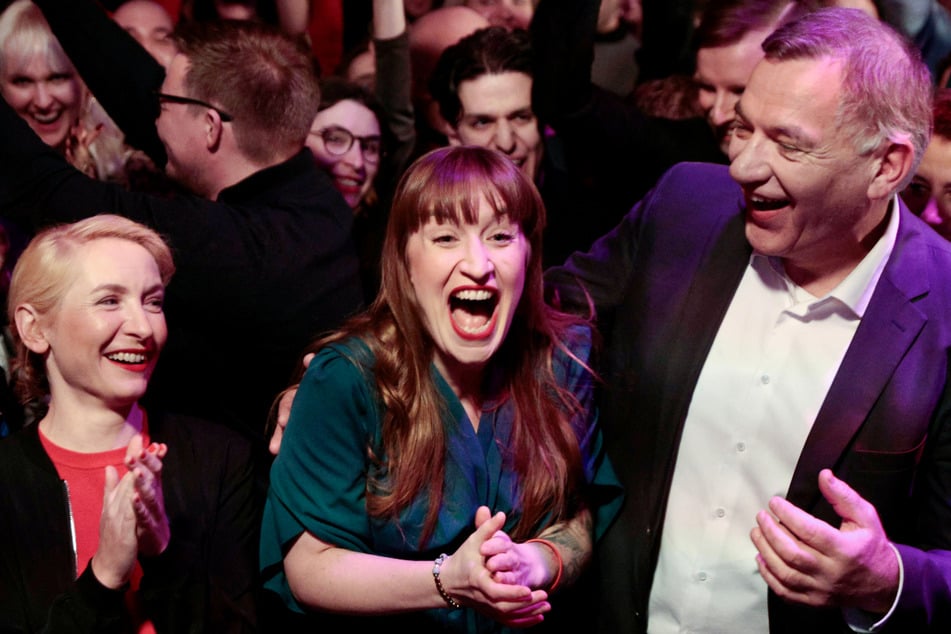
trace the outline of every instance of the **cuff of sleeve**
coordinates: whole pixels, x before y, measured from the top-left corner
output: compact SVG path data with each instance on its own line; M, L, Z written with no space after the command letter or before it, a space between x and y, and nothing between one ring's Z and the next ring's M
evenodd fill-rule
M904 582L904 567L901 554L894 544L889 543L897 559L899 568L899 582L895 598L888 612L883 616L855 608L843 608L843 615L848 625L852 631L862 634L873 634L881 630L895 611L902 593Z
M89 604L102 611L121 612L124 606L124 595L128 588L128 583L117 589L112 589L105 586L98 580L93 572L91 564L87 564L86 568L76 581L76 585L79 592Z

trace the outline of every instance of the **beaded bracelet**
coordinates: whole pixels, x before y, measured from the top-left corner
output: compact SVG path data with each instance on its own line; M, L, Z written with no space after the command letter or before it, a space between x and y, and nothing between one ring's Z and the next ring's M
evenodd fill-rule
M440 567L448 556L444 553L438 556L435 560L432 572L437 590L441 596L446 602L451 609L459 609L463 606L445 591L440 579Z
M554 592L558 585L562 577L563 571L563 559L558 549L551 541L537 538L526 540L526 543L538 543L547 546L554 554L558 567L557 571L553 580L548 589L548 592Z

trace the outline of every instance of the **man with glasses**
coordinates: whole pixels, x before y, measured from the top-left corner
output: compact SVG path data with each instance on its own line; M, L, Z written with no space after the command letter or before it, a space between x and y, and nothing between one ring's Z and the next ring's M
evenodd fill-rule
M272 399L286 384L305 345L316 335L337 326L362 304L357 258L351 239L352 213L303 145L317 110L319 92L309 51L269 27L248 22L204 25L178 35L178 50L166 70L92 2L72 0L37 1L86 83L126 135L128 143L143 150L192 195L152 196L86 178L45 146L5 104L0 104L0 212L35 226L111 211L148 225L170 239L179 271L165 298L171 337L150 386L149 396L169 408L222 421L246 433L263 450L263 431Z

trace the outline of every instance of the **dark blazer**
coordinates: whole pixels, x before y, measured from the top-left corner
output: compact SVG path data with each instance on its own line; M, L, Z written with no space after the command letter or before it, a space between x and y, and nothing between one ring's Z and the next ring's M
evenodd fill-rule
M601 543L602 631L616 633L646 632L648 602L676 455L688 407L702 366L752 252L744 233L744 197L724 166L700 164L675 165L613 231L596 242L588 253L575 253L564 266L548 271L547 281L565 304L587 307L588 295L599 312L607 339L601 365L607 387L602 398L602 422L609 453L626 490L625 508ZM897 242L858 329L814 423L789 486L788 500L837 527L841 521L817 489L818 470L829 467L877 508L890 539L899 544L905 568L904 586L898 609L889 622L889 632L947 631L951 623L951 390L946 387L951 335L951 246L901 205ZM815 609L787 604L770 594L770 632L849 632L838 609Z

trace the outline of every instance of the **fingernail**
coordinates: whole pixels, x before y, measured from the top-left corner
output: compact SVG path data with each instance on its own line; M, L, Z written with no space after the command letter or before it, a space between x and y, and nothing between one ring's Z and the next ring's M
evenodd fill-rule
M148 450L149 453L154 454L156 453L158 449L158 445L154 442L149 445Z

